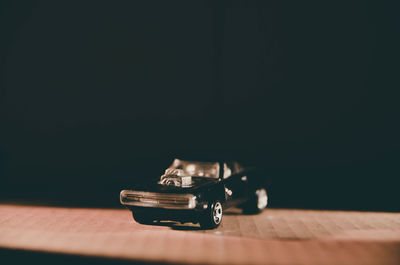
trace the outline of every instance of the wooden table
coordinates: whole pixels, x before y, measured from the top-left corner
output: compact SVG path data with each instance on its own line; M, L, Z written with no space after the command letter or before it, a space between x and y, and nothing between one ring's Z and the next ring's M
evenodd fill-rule
M400 264L400 213L386 213L364 212L269 209L258 215L241 215L238 209L227 211L224 216L222 225L218 229L204 231L193 225L180 225L170 222L164 222L157 225L141 225L134 222L129 211L125 209L97 209L33 206L22 206L7 204L0 204L0 255L14 254L13 258L24 252L37 253L52 253L56 256L55 260L64 258L68 256L95 257L99 260L152 263L197 264L370 264Z

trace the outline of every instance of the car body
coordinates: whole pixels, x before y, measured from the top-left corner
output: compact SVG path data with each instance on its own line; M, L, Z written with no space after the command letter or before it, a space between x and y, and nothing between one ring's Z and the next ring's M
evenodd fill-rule
M229 207L238 206L249 212L259 212L267 206L268 198L264 183L254 170L244 168L238 162L203 162L175 159L159 180L147 185L137 186L132 189L120 191L120 202L131 210L136 221L147 225L154 221L169 220L184 222L200 223L201 228L215 228L221 223L223 211Z

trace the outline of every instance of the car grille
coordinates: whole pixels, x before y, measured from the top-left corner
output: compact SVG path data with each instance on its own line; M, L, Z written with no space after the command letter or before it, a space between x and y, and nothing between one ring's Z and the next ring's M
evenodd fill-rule
M120 199L122 204L131 206L150 207L160 208L177 209L191 209L195 208L196 204L196 196L189 194L168 194L149 192L124 190L121 192Z

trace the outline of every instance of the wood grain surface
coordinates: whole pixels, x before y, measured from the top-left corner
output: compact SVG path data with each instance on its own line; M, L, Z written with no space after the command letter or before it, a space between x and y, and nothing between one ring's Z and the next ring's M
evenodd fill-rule
M95 209L30 206L21 206L2 204L0 208L0 248L7 250L19 250L96 257L136 262L148 262L182 264L394 264L400 264L400 213L390 213L268 209L258 215L242 215L238 209L227 211L224 216L222 225L218 229L205 231L194 225L165 222L154 225L141 225L134 222L129 211L124 209Z

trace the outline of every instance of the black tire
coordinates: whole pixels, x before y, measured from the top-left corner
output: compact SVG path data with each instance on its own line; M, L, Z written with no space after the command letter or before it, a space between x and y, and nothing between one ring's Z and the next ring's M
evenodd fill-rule
M218 200L214 202L208 207L200 218L199 222L202 229L212 229L217 227L221 224L222 220L223 213L222 204Z
M153 223L154 219L154 218L150 216L140 212L132 212L132 215L135 221L141 224L149 224Z
M255 214L259 213L264 209L265 209L268 203L268 197L267 192L264 188L260 188L255 191L254 194L250 200L243 205L243 212L249 214Z

